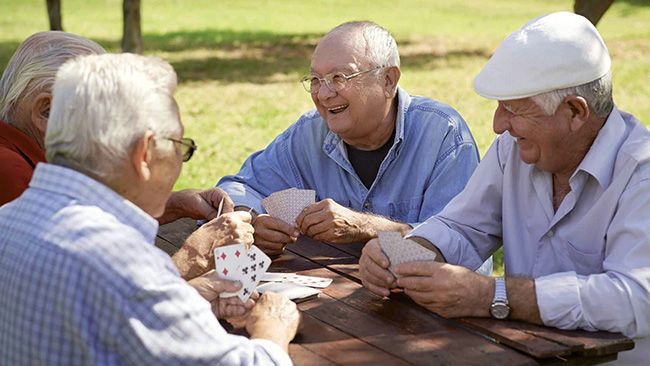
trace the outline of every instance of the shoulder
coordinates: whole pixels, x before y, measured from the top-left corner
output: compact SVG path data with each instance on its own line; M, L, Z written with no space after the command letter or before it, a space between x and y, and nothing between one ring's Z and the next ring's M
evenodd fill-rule
M473 138L465 120L455 109L446 104L427 97L417 96L411 96L411 100L405 112L405 122L407 125L416 126L420 133L430 131L438 134L443 133L453 136L458 143L469 142L474 143Z
M315 108L302 115L290 126L273 141L273 144L281 143L294 145L307 146L312 146L319 141L323 142L329 131L327 125Z
M95 281L99 282L126 297L130 296L144 286L160 280L161 275L167 273L172 275L176 273L170 258L151 243L136 229L123 223L114 216L94 206L72 206L60 210L49 223L50 229L48 239L74 267L82 268L93 276Z

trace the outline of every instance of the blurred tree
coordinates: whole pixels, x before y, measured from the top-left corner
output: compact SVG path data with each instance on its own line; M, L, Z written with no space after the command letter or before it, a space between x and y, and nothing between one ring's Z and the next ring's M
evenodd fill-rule
M48 14L50 26L50 30L63 30L61 18L61 4L60 0L46 0Z
M599 21L608 9L612 4L614 0L575 0L574 7L574 12L583 16L590 20L595 27Z
M124 18L123 23L123 31L122 48L123 52L128 52L141 54L143 50L143 41L141 31L141 15L140 8L141 0L123 0L123 14Z

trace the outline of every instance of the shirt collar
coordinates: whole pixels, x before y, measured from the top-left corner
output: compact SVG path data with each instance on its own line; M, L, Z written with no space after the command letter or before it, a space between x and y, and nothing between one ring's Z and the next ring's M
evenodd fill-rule
M149 242L153 244L158 230L158 222L144 211L131 202L103 184L81 173L66 167L44 163L38 163L29 186L34 189L40 189L73 198L81 205L89 205L96 206L108 213L113 215L121 222L138 230Z
M579 165L575 172L583 171L593 176L599 183L603 189L609 186L612 179L614 164L618 154L621 145L625 138L625 124L619 111L615 107L607 119L590 148L588 152Z
M31 165L35 166L38 162L45 162L45 156L44 152L32 138L17 128L5 122L0 120L0 145L3 145L12 147L30 161Z
M406 114L411 102L411 97L405 90L398 86L397 91L398 104L397 108L395 137L392 145L393 147L401 142L404 137L404 129ZM322 147L324 151L328 154L339 145L342 147L342 139L336 134L330 130L329 130Z

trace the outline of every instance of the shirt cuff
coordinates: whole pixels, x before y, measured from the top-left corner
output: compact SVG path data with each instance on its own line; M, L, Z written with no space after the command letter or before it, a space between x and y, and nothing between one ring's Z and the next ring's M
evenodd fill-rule
M585 326L582 321L582 306L580 296L578 278L574 271L557 273L535 279L535 288L540 316L545 325L562 329L574 329L581 328L589 330L593 328Z
M259 345L266 350L271 358L275 361L276 365L289 366L293 365L292 361L289 356L284 350L284 349L274 342L264 339L255 338L250 341Z

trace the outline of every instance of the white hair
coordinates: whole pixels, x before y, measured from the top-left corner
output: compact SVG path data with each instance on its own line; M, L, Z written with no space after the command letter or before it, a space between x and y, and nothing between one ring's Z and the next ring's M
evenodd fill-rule
M53 90L52 106L45 138L45 148L48 161L57 161L61 159L74 168L99 178L115 178L121 169L127 163L134 144L140 138L149 130L159 137L170 137L181 130L177 106L173 96L177 82L176 75L172 67L161 59L130 54L104 54L79 57L63 65L57 74ZM171 151L174 143L163 139L156 139L157 149Z
M334 28L327 33L325 37L338 32L360 29L361 35L364 39L366 43L366 56L371 63L378 67L400 66L400 58L395 39L388 30L373 22L369 21L355 21L344 23Z
M532 100L543 110L546 115L550 116L554 114L561 103L567 96L576 95L584 98L595 115L602 118L606 118L610 113L614 106L612 95L612 79L611 72L609 72L601 78L581 85L552 91L533 96Z
M77 35L59 31L38 32L26 39L18 48L10 60L0 80L0 119L12 124L14 116L15 109L21 100L30 99L42 92L50 92L53 84L56 73L59 67L68 60L80 55L105 53L104 49L98 44L88 39Z

